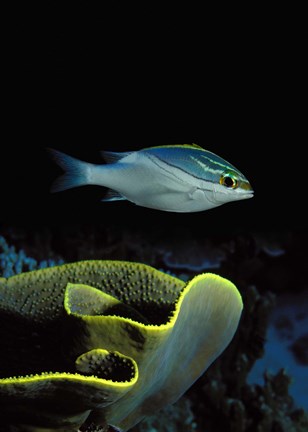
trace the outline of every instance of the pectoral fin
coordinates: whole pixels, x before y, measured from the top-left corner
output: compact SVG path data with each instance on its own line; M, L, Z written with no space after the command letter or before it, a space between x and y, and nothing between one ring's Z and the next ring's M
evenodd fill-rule
M189 193L189 198L193 200L199 200L204 199L204 191L203 191L200 189L197 188L192 190Z

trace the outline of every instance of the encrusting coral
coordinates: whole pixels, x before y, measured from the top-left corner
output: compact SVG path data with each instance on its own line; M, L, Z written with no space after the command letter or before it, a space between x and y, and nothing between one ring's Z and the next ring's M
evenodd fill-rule
M127 431L146 416L177 400L223 351L230 342L237 328L242 309L242 301L239 292L231 282L219 276L208 273L195 276L187 283L143 264L120 261L83 261L46 269L38 270L6 278L0 278L0 340L4 355L0 359L0 401L2 426L15 427L15 431L38 431L43 428L53 431L75 431L82 426L94 424L103 427L111 425L123 431Z

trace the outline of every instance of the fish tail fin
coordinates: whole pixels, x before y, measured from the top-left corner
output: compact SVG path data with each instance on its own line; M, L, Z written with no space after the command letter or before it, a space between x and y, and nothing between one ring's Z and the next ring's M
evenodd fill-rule
M62 191L84 185L89 184L90 173L92 164L82 161L54 149L48 148L46 149L52 158L65 172L65 173L57 178L51 186L51 192L57 192Z

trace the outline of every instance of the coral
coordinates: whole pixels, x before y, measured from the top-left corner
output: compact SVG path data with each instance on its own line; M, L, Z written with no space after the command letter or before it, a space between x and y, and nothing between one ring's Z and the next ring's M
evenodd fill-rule
M57 265L63 264L64 261L61 258L56 260L52 259L43 260L39 262L35 259L27 256L24 250L22 249L17 252L14 246L9 246L3 236L0 236L0 274L4 277L9 277L23 272L28 271L50 267Z
M274 308L269 317L269 323L266 330L266 340L264 346L264 354L262 358L258 359L250 371L248 377L247 383L263 385L263 380L264 371L267 370L272 374L276 374L280 369L285 369L288 374L292 377L292 381L289 387L289 394L294 398L294 402L297 406L308 409L308 400L307 396L308 390L307 343L308 309L308 289L306 292L285 294L277 295Z
M0 336L2 348L6 354L0 361L0 401L4 425L16 422L17 430L36 430L35 427L47 427L51 430L74 431L83 423L90 428L112 425L125 432L145 417L178 399L230 343L236 330L242 310L241 296L233 284L219 275L203 274L194 277L187 283L142 264L117 261L84 261L46 269L29 272L7 278L0 278Z
M303 365L307 366L308 364L308 334L305 334L305 335L298 338L290 347L290 349L294 354L298 362Z
M280 287L284 291L286 285L279 287L279 278L272 284L272 274L279 274L279 269L289 255L290 246L284 253L270 254L258 245L254 237L241 235L234 239L228 245L225 241L222 245L226 254L226 259L222 262L219 270L222 275L233 280L240 290L243 297L244 310L239 327L232 344L228 347L224 353L209 369L188 392L187 395L191 401L197 424L201 431L214 432L221 430L228 432L246 431L253 432L279 430L287 431L306 430L308 418L304 410L297 408L290 397L288 386L283 387L285 392L279 392L276 386L271 398L267 396L271 388L266 382L259 385L247 385L247 376L256 361L264 355L264 345L266 340L269 317L276 303L275 296L269 289L273 287L278 295ZM265 412L271 413L272 421L270 425L266 424L262 416L266 417ZM285 374L278 374L277 381L285 381ZM296 289L302 289L300 285L296 285ZM300 281L302 276L297 272Z
M257 384L247 384L250 371L256 362L261 363L268 344L272 345L268 337L269 314L281 306L274 306L284 293L302 295L300 302L305 311L304 295L307 290L306 259L307 233L300 232L246 233L211 235L210 229L196 227L194 236L186 224L184 230L179 226L165 228L161 226L151 226L151 230L141 230L134 227L110 226L103 223L95 226L86 224L40 227L30 230L12 227L1 230L8 243L14 244L17 250L23 248L27 255L34 256L39 261L50 257L56 260L61 255L67 262L82 259L117 259L144 262L186 281L191 279L196 268L204 268L210 251L210 258L220 258L215 261L219 274L233 281L241 292L245 308L239 326L232 343L199 380L186 392L194 417L187 415L196 426L196 432L237 431L258 432L265 427L266 412L273 413L273 430L307 431L307 413L301 409L302 403L296 394L286 385L296 372L288 368L289 378L283 373L266 374L267 380L261 380L264 367L260 367L260 380ZM149 420L145 420L133 428L132 432L151 432L156 429L160 432L170 425L170 430L184 430L183 421L176 421L182 415L181 400L167 409L168 415L163 410ZM286 338L286 352L304 362L306 358L306 346L304 337L296 345ZM290 322L289 312L287 318L276 323L288 339L295 322L305 330L305 317L296 317ZM269 398L268 393L273 390L269 384L274 379L286 384L281 394L275 385L273 397ZM289 366L289 358L281 357L281 367ZM290 393L296 399L290 406ZM98 430L97 425L92 424L92 430Z
M197 428L194 416L192 410L190 401L187 398L183 397L173 405L170 405L160 411L159 415L149 416L136 427L131 429L131 432L196 432Z

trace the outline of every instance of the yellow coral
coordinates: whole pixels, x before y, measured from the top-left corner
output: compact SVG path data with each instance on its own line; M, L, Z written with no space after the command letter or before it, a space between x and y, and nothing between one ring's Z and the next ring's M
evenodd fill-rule
M0 281L0 320L6 323L0 331L1 344L7 357L0 359L0 401L7 423L16 425L21 430L37 431L41 427L59 431L74 431L85 421L103 425L110 424L126 432L144 417L177 400L221 353L230 342L236 330L242 310L241 296L236 288L230 281L214 274L200 274L187 283L142 264L117 261L84 261L18 275Z

